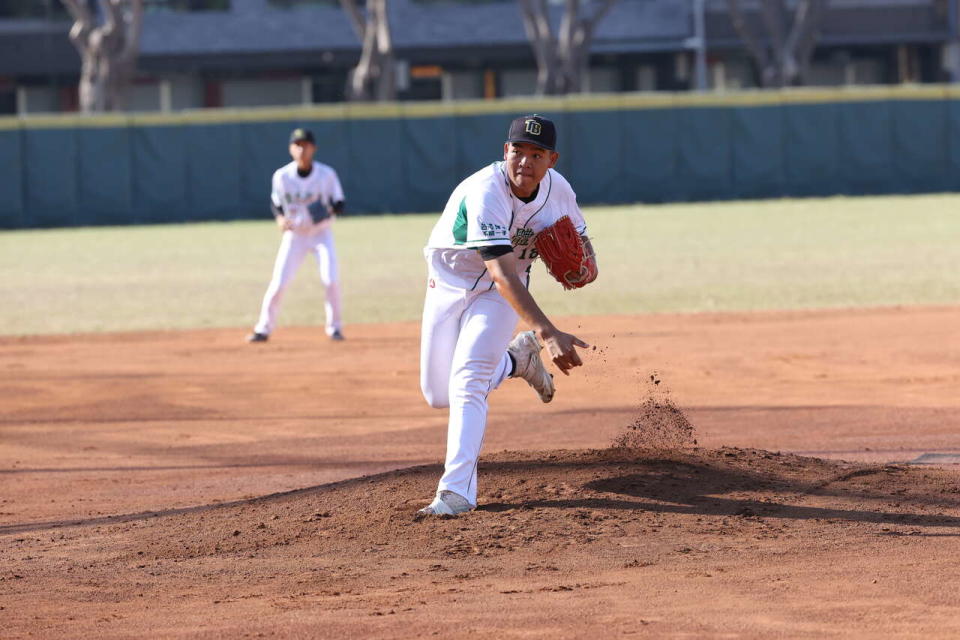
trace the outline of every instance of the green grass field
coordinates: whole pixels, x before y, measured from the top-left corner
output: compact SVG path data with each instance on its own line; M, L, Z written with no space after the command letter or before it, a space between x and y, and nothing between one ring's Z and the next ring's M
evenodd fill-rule
M960 195L843 198L587 208L586 212L602 272L598 282L577 292L563 292L537 264L532 289L548 314L570 315L940 304L960 304ZM0 333L8 335L206 327L251 327L269 279L279 237L271 220L252 222L2 232L0 236ZM344 218L335 227L344 289L346 323L413 320L419 317L425 277L422 249L436 214ZM280 325L322 324L322 289L312 259L304 264L285 301Z

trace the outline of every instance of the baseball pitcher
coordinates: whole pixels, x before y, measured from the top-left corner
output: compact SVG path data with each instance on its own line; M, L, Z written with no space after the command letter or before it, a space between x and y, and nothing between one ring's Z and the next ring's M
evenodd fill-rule
M446 464L435 499L418 513L426 515L455 515L475 508L477 499L477 465L487 421L488 395L507 378L524 378L544 402L551 402L556 388L539 355L544 344L555 366L563 373L583 364L575 348L589 346L574 335L561 331L548 319L527 289L532 263L540 256L564 288L579 288L595 280L599 273L582 214L570 185L554 168L558 159L555 123L536 114L513 120L503 150L503 159L466 178L453 192L425 247L428 275L421 334L421 389L426 400L434 408L449 408ZM519 317L532 329L511 338Z

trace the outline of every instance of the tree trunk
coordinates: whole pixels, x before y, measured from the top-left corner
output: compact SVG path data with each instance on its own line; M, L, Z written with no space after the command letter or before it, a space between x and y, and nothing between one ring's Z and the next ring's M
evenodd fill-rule
M777 87L783 87L785 78L784 73L786 62L790 55L785 49L784 23L787 18L787 10L784 4L785 0L767 0L760 3L762 17L768 36L770 51L768 68L764 72L768 79L767 84Z
M576 35L579 28L580 0L566 0L564 11L560 24L557 41L557 56L561 63L561 71L559 79L558 93L564 94L579 91L580 87L580 69L575 67L579 61L579 54L575 49L577 45L576 40Z
M546 0L519 0L524 24L528 39L534 52L538 70L536 91L537 95L552 95L558 93L558 78L560 71L557 57L556 42L550 26Z
M804 84L808 76L813 55L827 8L827 0L806 0L798 6L793 29L788 40L788 47L793 53L794 67L790 79L791 84Z
M568 9L567 13L571 18L571 22L574 26L568 33L569 41L566 46L567 54L565 61L567 69L566 74L566 92L571 93L578 93L584 90L584 79L587 75L589 66L589 53L597 25L601 21L614 5L617 0L603 0L592 3L595 9L591 15L585 14L581 17L582 0L568 0Z
M395 100L396 96L396 72L387 5L387 0L368 0L368 3L372 3L372 11L376 16L376 27L377 35L376 44L378 52L379 67L376 77L376 93L378 100L383 101Z
M755 62L762 87L781 87L801 84L807 75L827 6L827 0L798 0L791 13L784 0L762 0L758 3L760 8L760 22L765 30L765 37L757 35L745 17L738 0L727 0L732 24Z
M520 0L521 11L527 36L533 49L538 68L537 95L563 94L580 92L584 90L583 82L588 66L590 48L597 24L615 4L616 0L566 0L557 36L553 34L546 0Z
M356 0L341 0L341 5L349 17L356 33L362 44L361 56L357 66L351 71L348 81L347 96L350 101L369 101L374 100L387 101L396 99L396 84L394 55L388 13L387 0L367 0L365 14L360 8Z
M70 32L71 41L81 57L81 72L79 90L80 109L84 112L98 112L119 110L125 106L127 90L136 72L143 13L143 0L99 0L103 22L98 26L86 0L61 0L75 21Z

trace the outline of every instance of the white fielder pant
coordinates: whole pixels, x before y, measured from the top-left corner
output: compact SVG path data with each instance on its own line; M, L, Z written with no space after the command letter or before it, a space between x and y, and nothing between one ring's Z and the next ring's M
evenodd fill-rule
M431 273L424 306L421 341L421 388L427 403L436 408L449 407L449 417L445 468L439 484L439 490L450 490L464 497L475 505L477 501L477 465L485 431L488 407L487 395L510 374L511 361L506 351L519 318L511 306L496 290L468 291L448 285Z
M275 329L283 295L297 270L308 253L313 253L318 263L321 280L325 287L325 328L328 335L341 329L341 305L339 285L339 275L332 228L329 226L311 235L299 234L287 229L283 234L275 263L272 278L264 297L259 318L254 330L258 333L269 334Z

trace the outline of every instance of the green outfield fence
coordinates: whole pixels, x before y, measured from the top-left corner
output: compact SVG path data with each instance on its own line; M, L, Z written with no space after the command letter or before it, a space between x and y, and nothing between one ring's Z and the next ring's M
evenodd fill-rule
M318 135L318 159L338 169L352 213L439 211L458 180L499 157L510 118L535 111L558 122L561 172L569 177L583 204L951 191L960 190L960 86L920 86L700 94L625 94L554 99L340 105L274 109L210 110L165 114L66 115L0 119L0 228L24 228L219 220L267 216L270 175L287 160L286 141L293 126L308 126Z

